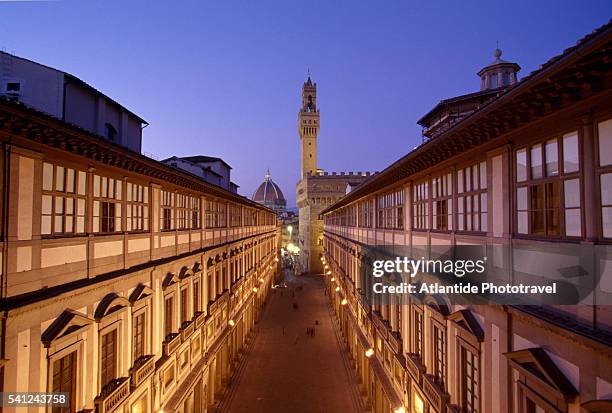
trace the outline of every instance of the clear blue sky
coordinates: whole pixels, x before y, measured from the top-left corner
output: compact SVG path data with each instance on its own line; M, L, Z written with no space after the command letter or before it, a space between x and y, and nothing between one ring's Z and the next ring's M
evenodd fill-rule
M497 39L505 59L520 63L523 76L612 17L611 1L364 1L206 1L83 0L42 2L0 2L0 48L79 76L150 122L144 133L143 149L158 156L205 154L223 157L233 168L233 178L241 187L241 194L251 196L269 166L274 179L283 189L290 205L295 205L295 185L299 178L299 139L296 126L301 86L309 67L319 88L318 102L321 114L321 131L319 137L319 167L331 171L380 170L415 146L421 139L416 120L441 99L478 90L479 82L475 73L492 60Z

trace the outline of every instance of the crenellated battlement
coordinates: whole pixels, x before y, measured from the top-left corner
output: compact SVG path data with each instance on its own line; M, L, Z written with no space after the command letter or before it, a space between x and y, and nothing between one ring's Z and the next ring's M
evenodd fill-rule
M333 176L356 177L361 177L374 175L378 173L378 171L373 172L367 171L364 172L360 171L355 172L351 171L347 172L343 171L330 171L332 172L324 171L319 171L321 170L315 172L309 171L307 173L308 176Z

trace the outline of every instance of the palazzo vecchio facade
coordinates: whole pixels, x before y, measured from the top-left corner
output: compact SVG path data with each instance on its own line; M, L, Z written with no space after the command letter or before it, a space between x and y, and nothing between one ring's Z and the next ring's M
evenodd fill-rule
M321 260L337 319L367 402L372 412L449 413L567 413L612 412L612 312L609 299L612 292L609 269L602 275L597 301L591 305L452 305L443 297L411 297L407 306L395 299L385 306L362 299L368 286L362 284L362 256L371 245L409 248L460 245L502 245L513 251L528 246L544 254L554 246L610 245L612 238L612 25L607 23L518 81L519 65L503 60L498 49L493 62L480 71L481 91L444 100L420 120L425 138L424 143L323 211L324 226L324 256ZM607 256L592 265L609 266L612 258Z

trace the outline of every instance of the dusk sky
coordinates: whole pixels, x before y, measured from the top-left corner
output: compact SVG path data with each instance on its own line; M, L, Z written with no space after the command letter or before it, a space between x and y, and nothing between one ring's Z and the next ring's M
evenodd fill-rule
M233 168L232 180L240 185L240 194L250 197L269 167L273 177L284 192L289 206L295 206L295 190L300 168L297 114L300 103L300 89L309 68L318 87L318 104L321 115L321 129L318 142L319 168L330 171L379 171L421 142L421 129L415 122L441 99L479 90L478 70L492 61L497 40L503 52L503 59L520 63L522 77L612 17L610 0L596 1L435 2L429 1L168 1L78 1L0 2L0 49L69 72L110 96L151 123L144 131L143 150L159 157L205 154L224 158Z

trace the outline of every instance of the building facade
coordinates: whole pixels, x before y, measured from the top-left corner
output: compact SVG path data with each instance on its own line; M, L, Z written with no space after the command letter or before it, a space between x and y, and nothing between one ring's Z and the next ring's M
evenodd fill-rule
M300 268L303 273L322 274L322 269L320 259L323 249L323 223L319 215L321 211L338 200L347 193L347 188L355 187L370 176L370 172L364 173L324 172L317 167L317 141L320 125L320 114L316 104L317 100L317 86L309 77L302 87L302 105L298 115L298 128L301 144L301 179L296 186L296 202L299 212L299 228Z
M239 185L231 181L231 166L221 158L202 155L181 157L175 156L162 160L161 162L174 167L179 168L200 177L210 183L221 187L234 193L238 193Z
M99 138L93 134L18 103L0 99L1 178L3 182L0 208L2 215L1 319L0 392L70 392L69 407L52 411L145 412L203 412L215 404L233 369L240 351L246 345L279 265L279 229L274 211L196 177Z
M91 133L136 152L140 152L142 145L142 129L147 126L147 122L112 99L74 75L49 67L33 61L0 51L0 95L10 100L21 102L28 106L86 130Z
M324 219L324 258L327 285L342 333L369 405L374 412L451 413L579 413L612 411L612 317L610 272L605 270L593 305L452 305L442 296L410 296L408 306L395 299L384 306L361 299L369 285L362 285L362 256L370 245L381 245L431 251L438 246L467 245L504 246L514 253L527 246L543 253L559 246L609 246L612 240L612 71L609 57L612 51L612 25L607 23L521 80L492 97L459 121L428 137L426 142L322 212ZM612 262L608 254L600 261L584 261L602 270Z

